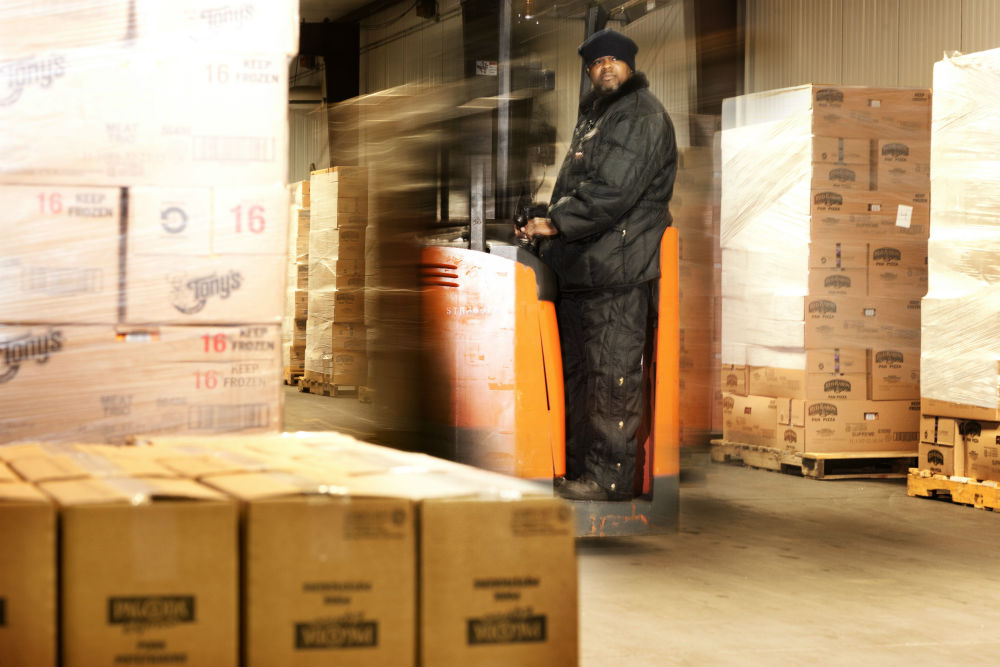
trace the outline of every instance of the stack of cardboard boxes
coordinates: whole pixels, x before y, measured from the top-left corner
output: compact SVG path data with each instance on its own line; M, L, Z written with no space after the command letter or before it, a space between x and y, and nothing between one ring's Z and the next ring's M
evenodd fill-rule
M326 433L293 436L181 437L152 438L135 448L76 445L23 445L0 448L0 525L6 538L0 542L0 663L55 665L57 652L66 667L101 664L360 665L578 664L575 522L568 504L530 483L431 458L361 443L343 435Z
M719 368L715 361L717 341L714 313L717 289L714 269L716 241L714 207L716 185L713 150L706 147L679 148L677 172L670 211L679 236L680 390L680 442L682 446L697 446L707 444L712 428L713 397L717 389Z
M728 99L723 106L721 245L722 258L722 348L725 440L801 452L916 452L919 421L920 301L927 289L927 240L929 225L931 91L853 87L802 86Z
M366 167L335 167L312 173L310 181L309 277L304 377L306 381L341 386L360 386L365 384L367 377L365 310L365 237L368 215L368 176Z
M302 376L304 370L308 305L308 278L310 211L310 180L296 182L292 187L288 229L288 245L285 308L282 324L282 359L286 383L296 376Z
M996 165L1000 144L996 129L1000 120L1000 111L995 98L996 85L1000 82L1000 49L943 59L934 66L931 234L927 248L930 265L929 292L923 301L922 396L923 415L919 464L921 469L982 480L1000 481L1000 333L996 315L1000 302L1000 234L1000 180Z
M287 204L287 58L297 50L297 4L247 1L238 8L208 8L191 0L127 3L100 1L0 11L0 219L0 403L0 443L26 438L120 441L133 432L275 430L280 426L280 315L282 311Z

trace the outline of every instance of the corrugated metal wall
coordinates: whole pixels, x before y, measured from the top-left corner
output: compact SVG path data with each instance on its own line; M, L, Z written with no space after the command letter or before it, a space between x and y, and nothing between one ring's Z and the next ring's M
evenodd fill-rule
M461 13L459 0L445 0L440 3L441 19L436 21L416 17L412 11L406 12L411 3L395 5L362 23L361 44L361 93L369 93L406 83L424 83L454 80L462 76L463 68ZM693 41L687 38L690 28L686 26L682 0L674 1L623 27L612 21L609 26L620 30L634 39L640 47L637 66L648 74L653 91L672 113L687 114L693 106L693 80L695 69ZM541 17L538 37L528 44L544 67L555 71L557 76L556 93L554 116L560 142L567 139L575 122L579 92L580 62L576 49L584 35L583 20ZM686 124L678 132L680 145L689 145Z
M749 93L809 83L898 87L932 87L933 65L947 51L973 52L1000 46L1000 0L746 0L746 64L745 91Z
M310 179L310 166L315 164L317 169L326 169L329 165L329 151L328 120L326 107L319 104L313 107L305 108L301 105L291 105L289 111L289 172L288 183Z

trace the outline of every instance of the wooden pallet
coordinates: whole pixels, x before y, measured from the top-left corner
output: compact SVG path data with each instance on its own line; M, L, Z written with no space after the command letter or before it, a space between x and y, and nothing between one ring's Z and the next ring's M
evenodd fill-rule
M979 481L969 478L955 476L951 477L929 471L913 468L908 471L907 482L907 492L909 496L941 499L982 509L1000 511L1000 483L993 481Z
M298 387L300 392L332 397L336 397L344 395L358 395L358 386L354 385L342 385L334 384L326 380L321 380L311 376L304 376L299 379Z
M711 461L721 463L733 463L790 474L825 480L853 478L905 478L910 468L916 464L917 456L914 452L892 451L821 453L791 451L759 445L752 445L712 439L710 449Z
M286 366L283 370L283 384L291 386L298 386L300 378L304 375L304 369L300 367L295 368Z

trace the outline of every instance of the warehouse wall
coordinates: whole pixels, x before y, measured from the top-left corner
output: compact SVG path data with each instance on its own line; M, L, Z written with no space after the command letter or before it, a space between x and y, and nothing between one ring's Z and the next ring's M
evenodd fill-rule
M809 83L898 87L932 87L932 66L947 51L973 52L1000 46L1000 3L995 0L746 0L746 58L745 91L749 93Z

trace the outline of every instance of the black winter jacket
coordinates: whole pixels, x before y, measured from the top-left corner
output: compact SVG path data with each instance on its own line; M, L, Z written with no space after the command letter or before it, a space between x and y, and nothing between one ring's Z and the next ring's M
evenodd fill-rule
M542 241L538 253L558 276L560 290L566 292L637 284L659 277L659 247L662 235L672 220L668 208L676 172L677 151L673 125L664 108L648 89L648 81L642 73L636 72L612 95L601 97L592 92L581 102L579 119L554 187L548 214L560 233Z

